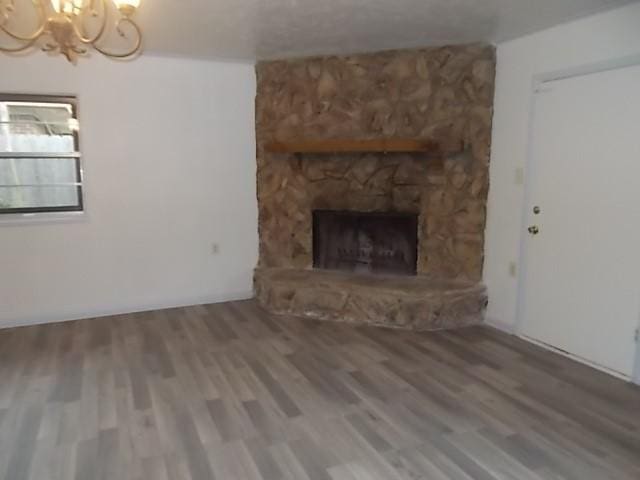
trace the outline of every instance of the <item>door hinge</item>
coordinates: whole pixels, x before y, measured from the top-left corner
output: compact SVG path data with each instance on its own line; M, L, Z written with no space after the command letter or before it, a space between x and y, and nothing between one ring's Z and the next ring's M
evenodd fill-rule
M634 339L636 343L640 343L640 327L635 329Z

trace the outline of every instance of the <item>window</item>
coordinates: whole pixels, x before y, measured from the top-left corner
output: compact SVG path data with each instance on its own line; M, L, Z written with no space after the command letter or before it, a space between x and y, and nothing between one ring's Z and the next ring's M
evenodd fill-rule
M31 96L27 95L0 95L0 214L23 214L53 212L78 212L83 210L82 171L80 161L76 99L72 97Z

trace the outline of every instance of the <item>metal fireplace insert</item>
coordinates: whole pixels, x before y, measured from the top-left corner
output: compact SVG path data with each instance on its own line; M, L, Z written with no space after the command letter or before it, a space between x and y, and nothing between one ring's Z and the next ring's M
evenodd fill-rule
M416 275L418 238L418 215L414 213L342 211L327 210L314 210L313 215L313 268L379 274Z

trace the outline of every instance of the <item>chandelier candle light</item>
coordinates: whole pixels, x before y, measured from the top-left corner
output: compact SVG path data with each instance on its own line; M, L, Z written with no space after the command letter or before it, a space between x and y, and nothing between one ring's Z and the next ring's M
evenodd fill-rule
M0 0L0 32L11 38L13 44L8 46L0 45L0 52L17 53L39 46L46 52L63 54L74 65L77 61L78 56L86 54L89 46L107 57L124 59L136 55L140 50L142 43L142 31L133 18L140 4L140 0ZM116 32L127 44L122 51L111 51L103 47L109 21L110 12L114 10L112 3L116 7L119 15L114 24ZM25 22L18 22L18 3L31 5L31 9L37 18L37 23L30 33L24 34L17 29L16 25Z

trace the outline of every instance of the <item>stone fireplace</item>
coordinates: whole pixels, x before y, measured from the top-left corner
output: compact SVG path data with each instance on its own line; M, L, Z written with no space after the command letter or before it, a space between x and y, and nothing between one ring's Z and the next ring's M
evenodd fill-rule
M417 214L390 212L368 212L317 210L313 211L313 264L314 268L372 274L380 274L415 275L417 266L417 225L418 221Z
M486 300L485 288L479 284L482 271L495 58L493 46L471 45L338 57L327 57L258 63L257 70L256 126L257 144L260 258L255 277L256 296L263 306L274 313L300 315L323 319L421 329L447 328L481 322ZM382 140L397 138L427 140L437 145L459 145L433 152L341 151L304 152L268 149L269 143L345 139Z

